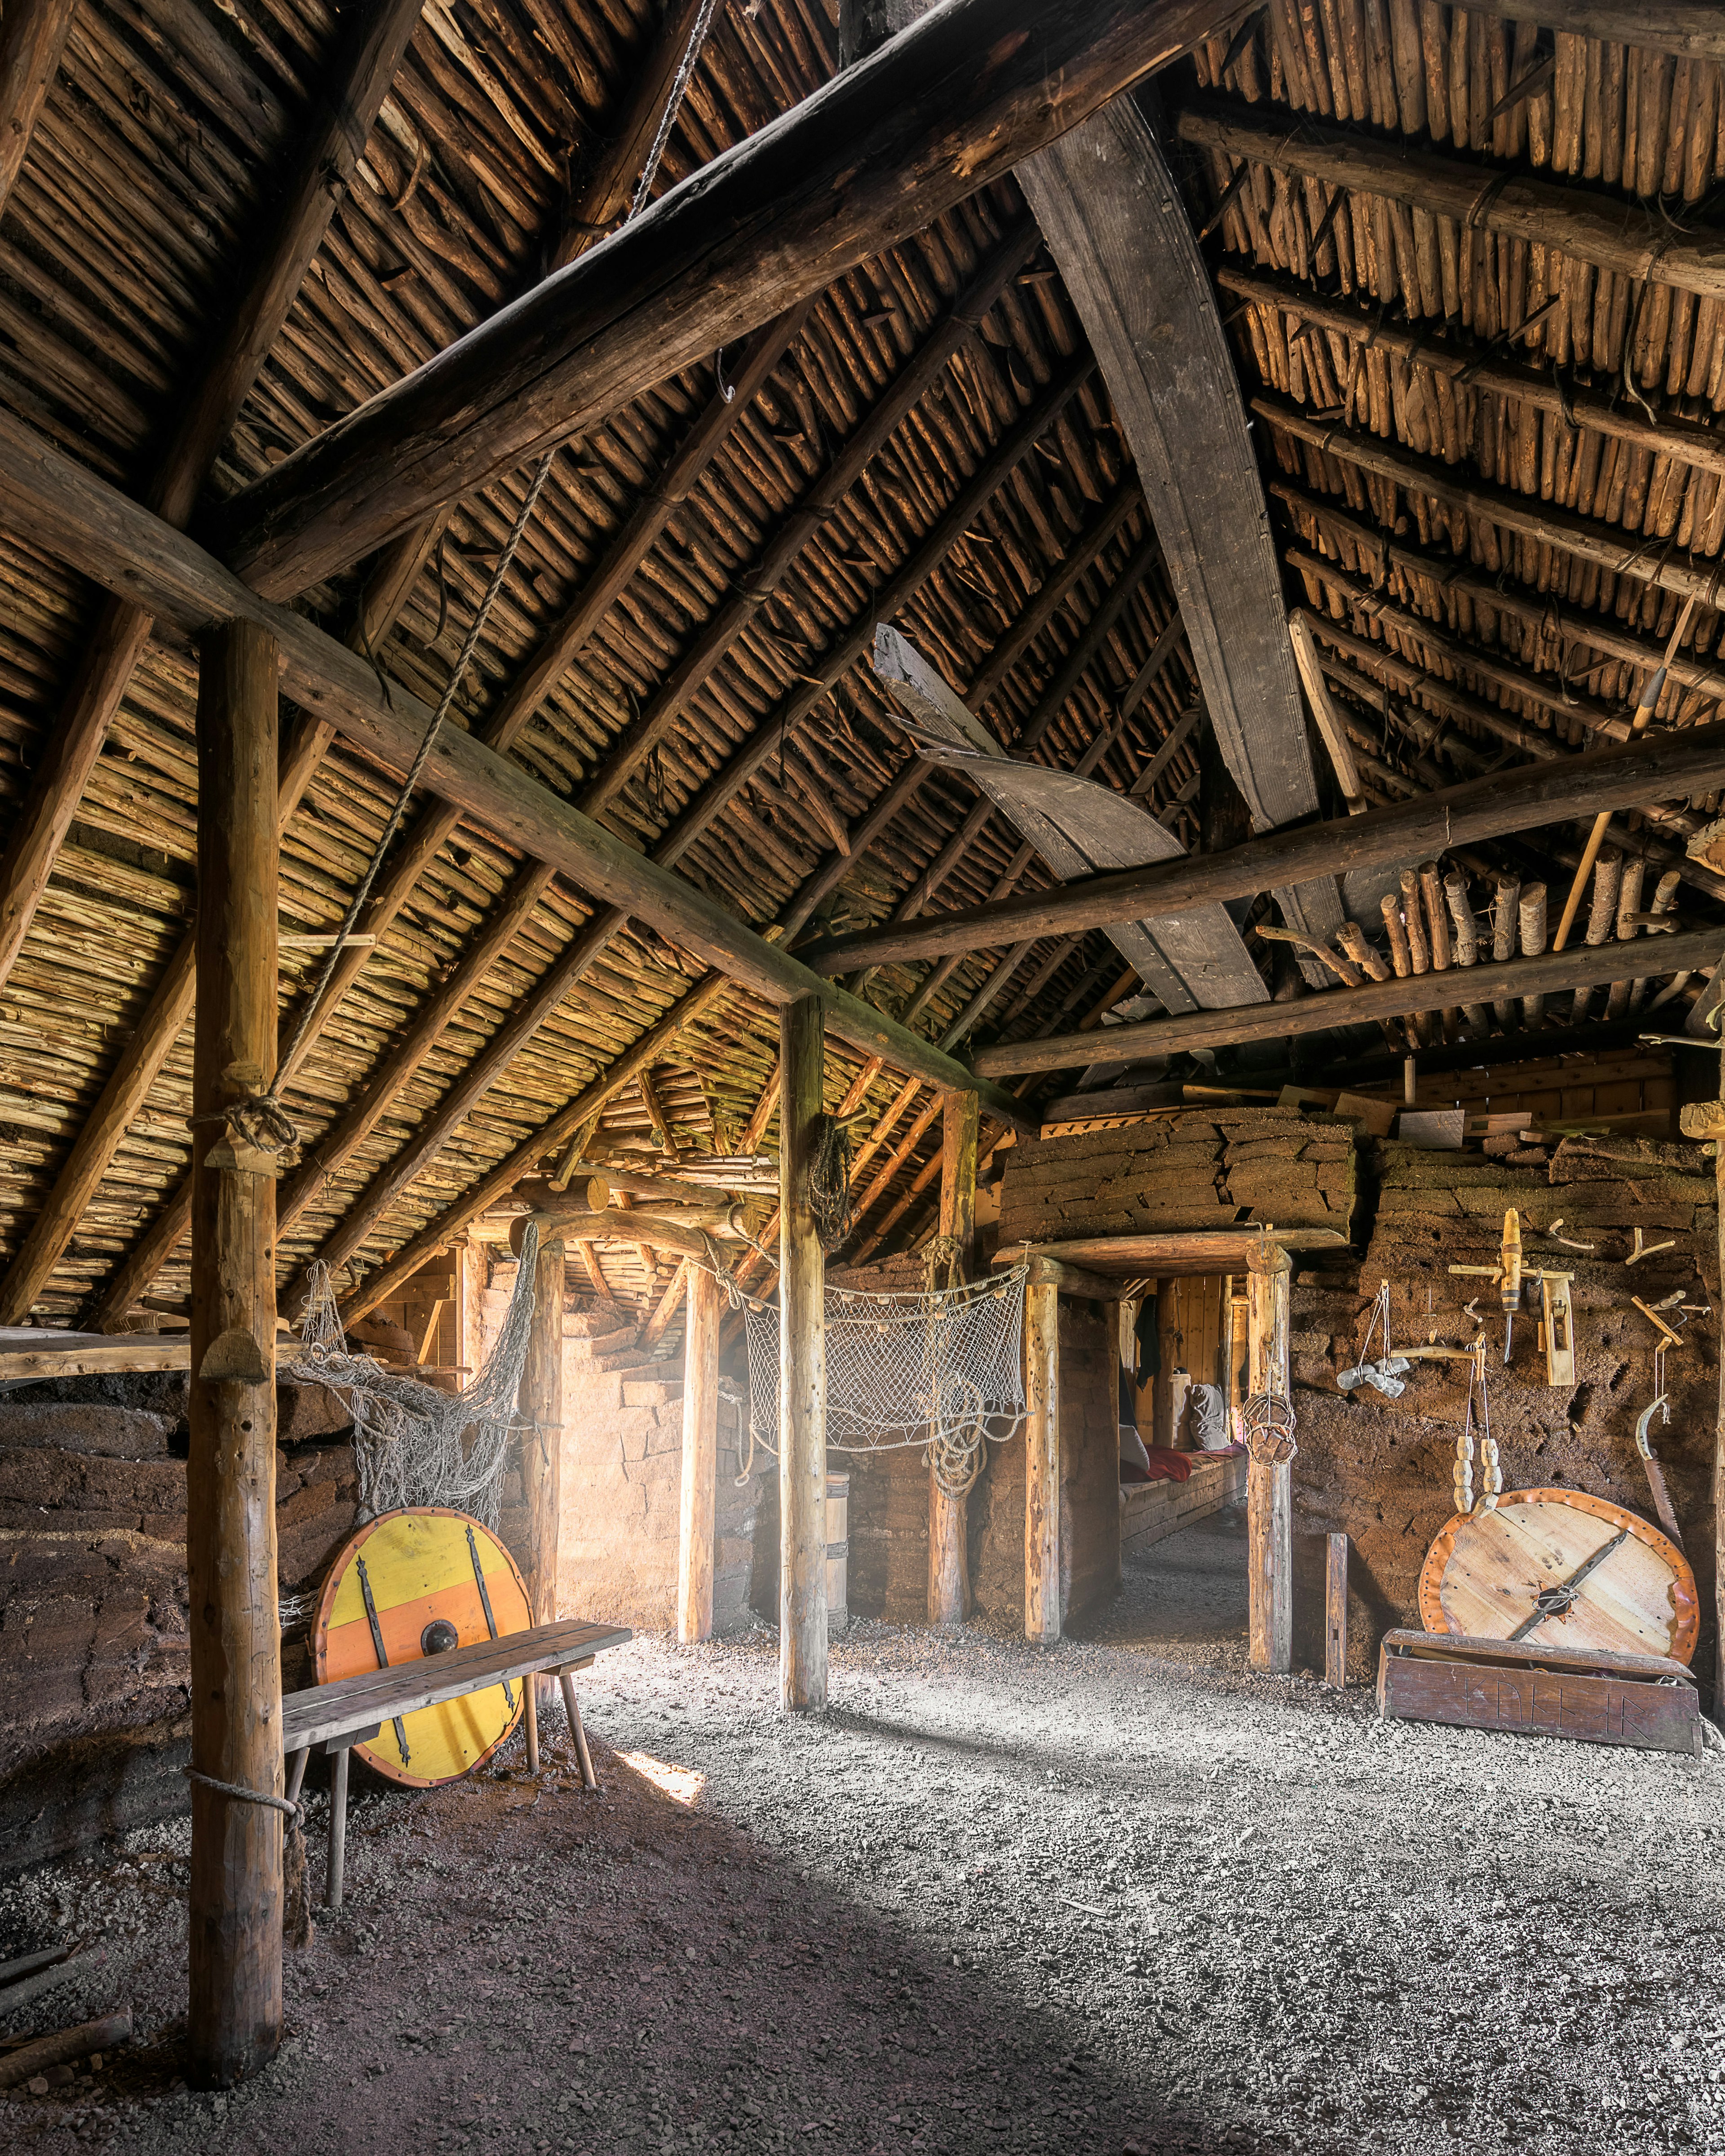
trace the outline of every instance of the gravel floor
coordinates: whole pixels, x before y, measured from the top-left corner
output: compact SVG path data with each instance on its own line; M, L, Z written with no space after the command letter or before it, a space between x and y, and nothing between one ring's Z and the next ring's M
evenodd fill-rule
M514 1774L414 1798L372 1787L354 1805L347 1910L288 1965L288 2040L275 2067L226 2100L177 2087L184 1830L148 1830L121 1860L55 1868L0 1891L0 1955L64 1938L107 1939L108 1969L91 1989L52 2001L54 2025L131 1998L143 2041L90 2076L0 2099L0 2144L50 2153L87 2144L312 2156L383 2147L574 2151L1725 2151L1725 2012L1716 1979L1725 1754L1690 1760L1377 1723L1368 1697L1246 1672L1240 1525L1224 1515L1149 1552L1097 1635L1041 1655L973 1628L952 1637L858 1624L834 1649L832 1707L824 1717L780 1720L769 1632L690 1651L646 1639L603 1661L585 1686L603 1794L583 1797L564 1763L536 1789Z

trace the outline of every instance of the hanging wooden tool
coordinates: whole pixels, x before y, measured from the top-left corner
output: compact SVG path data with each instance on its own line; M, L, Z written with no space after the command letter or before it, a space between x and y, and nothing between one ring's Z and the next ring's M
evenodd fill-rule
M508 1550L489 1528L460 1513L439 1508L413 1508L382 1514L359 1530L338 1555L322 1589L311 1638L316 1678L322 1684L526 1630L532 1622L526 1587ZM374 1740L353 1747L382 1775L408 1786L429 1788L458 1778L490 1756L514 1729L523 1709L521 1692L506 1682L401 1717Z
M1542 1320L1539 1337L1545 1353L1548 1385L1574 1389L1576 1378L1571 1286L1574 1275L1545 1271L1541 1276Z
M1682 1552L1666 1533L1615 1503L1569 1489L1538 1488L1507 1493L1491 1510L1460 1515L1448 1522L1432 1543L1420 1575L1418 1608L1428 1631L1668 1656L1686 1664L1698 1637L1699 1604L1694 1575Z
M1684 1548L1684 1539L1676 1516L1662 1466L1651 1446L1650 1428L1654 1414L1663 1409L1669 1421L1668 1396L1661 1390L1638 1419L1635 1435L1637 1451L1642 1460L1651 1491L1663 1528L1679 1548Z
M1506 1211L1498 1265L1494 1267L1451 1264L1448 1269L1451 1275L1484 1277L1496 1284L1505 1322L1504 1365L1508 1366L1512 1356L1514 1317L1520 1307L1524 1284L1533 1281L1541 1283L1543 1306L1548 1306L1550 1299L1544 1295L1545 1283L1562 1283L1562 1302L1565 1312L1564 1337L1569 1344L1568 1377L1562 1379L1551 1375L1551 1358L1548 1349L1548 1383L1574 1384L1573 1317L1569 1316L1568 1286L1574 1274L1524 1265L1519 1211L1512 1208ZM1550 1339L1548 1322L1543 1337Z

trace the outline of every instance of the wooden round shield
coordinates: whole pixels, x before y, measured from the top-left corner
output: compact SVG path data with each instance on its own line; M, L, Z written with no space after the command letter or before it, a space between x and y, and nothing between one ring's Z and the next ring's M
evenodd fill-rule
M509 1552L490 1528L456 1512L412 1507L381 1515L358 1531L337 1557L321 1591L311 1637L316 1677L324 1683L523 1630L531 1623L526 1589ZM457 1779L490 1756L513 1730L523 1710L523 1686L517 1681L473 1693L393 1720L355 1751L386 1778L418 1788Z
M1664 1656L1686 1663L1694 1651L1698 1635L1698 1601L1694 1574L1680 1549L1659 1529L1620 1506L1579 1491L1538 1487L1503 1494L1494 1510L1452 1517L1428 1552L1420 1579L1419 1610L1426 1631L1503 1639L1518 1635L1534 1644Z

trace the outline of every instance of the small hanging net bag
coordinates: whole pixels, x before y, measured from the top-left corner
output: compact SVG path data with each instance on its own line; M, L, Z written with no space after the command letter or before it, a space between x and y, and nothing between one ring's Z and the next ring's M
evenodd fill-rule
M987 1440L1003 1441L1018 1429L1024 1407L1021 1343L1026 1266L969 1284L957 1278L956 1263L947 1263L951 1285L936 1286L936 1276L947 1256L942 1239L929 1252L922 1293L877 1294L829 1286L825 1291L826 1439L829 1450L864 1453L921 1445L942 1492L955 1498L970 1489L980 1472ZM780 1325L778 1306L750 1300L746 1303L752 1439L767 1452L778 1452Z
M470 1386L460 1394L448 1394L347 1347L326 1265L312 1266L300 1352L285 1372L301 1383L320 1384L345 1395L352 1413L362 1520L403 1507L437 1507L467 1513L495 1531L498 1524L503 1477L511 1439L526 1429L516 1405L532 1317L539 1230L528 1224L511 1299L490 1355Z

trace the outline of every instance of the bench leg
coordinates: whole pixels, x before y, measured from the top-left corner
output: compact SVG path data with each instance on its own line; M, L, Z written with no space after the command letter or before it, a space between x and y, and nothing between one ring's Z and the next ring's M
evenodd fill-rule
M529 1774L536 1775L540 1770L540 1754L537 1717L536 1684L535 1676L530 1673L523 1678L524 1717Z
M292 1755L285 1793L288 1802L297 1802L303 1783L309 1756L309 1747L303 1747Z
M342 1906L345 1859L345 1836L350 1752L345 1746L334 1753L326 1885L326 1905L332 1913L338 1912Z
M558 1673L570 1729L575 1744L584 1788L589 1790L596 1789L597 1784L572 1676L566 1671Z

